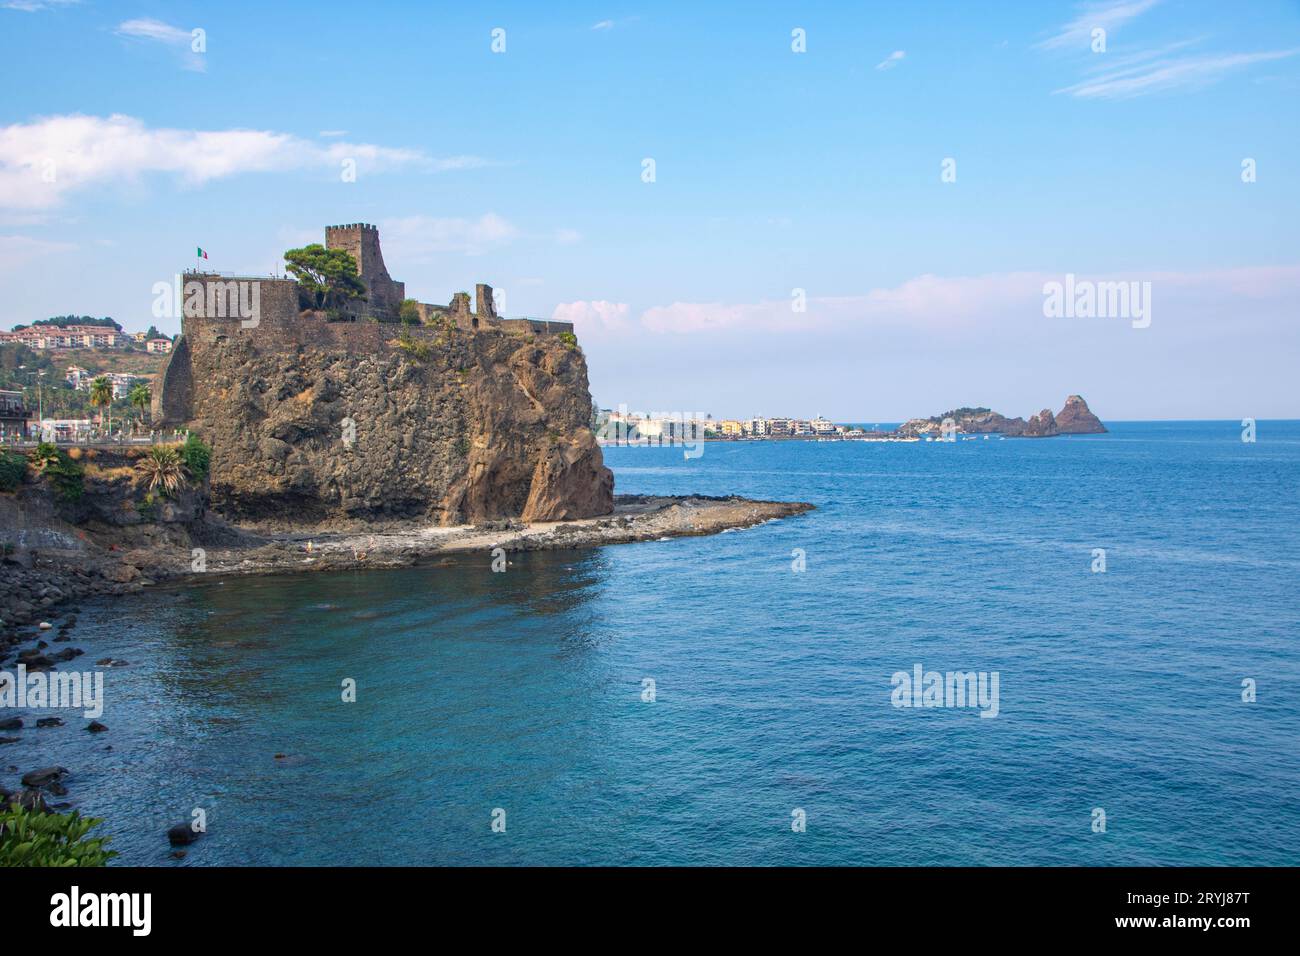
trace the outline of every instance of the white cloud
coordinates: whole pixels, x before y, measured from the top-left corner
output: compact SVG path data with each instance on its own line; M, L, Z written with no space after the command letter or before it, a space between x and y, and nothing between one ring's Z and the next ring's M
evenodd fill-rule
M1132 62L1101 71L1089 78L1053 92L1081 98L1106 99L1123 99L1172 90L1201 88L1220 79L1227 73L1253 64L1287 58L1300 53L1299 49L1243 54L1214 54L1169 57L1151 56L1140 58L1143 62Z
M77 4L81 0L8 0L0 5L4 8L25 12L38 12L42 10L52 9Z
M132 183L150 174L170 175L187 185L197 185L243 173L306 170L339 170L344 159L356 160L360 172L373 172L406 166L436 170L470 168L473 156L434 160L415 150L341 142L324 145L288 134L265 130L195 130L146 127L141 120L120 114L104 117L63 114L0 128L0 209L48 209L62 204L68 196L90 186Z
M347 130L323 130L318 133L319 137L328 138L335 138L347 135Z
M605 332L619 332L631 329L630 306L626 303L618 303L599 300L593 301L579 301L558 304L553 311L551 320L572 322L578 335L590 331Z
M479 255L493 248L509 243L519 236L519 230L511 223L497 214L490 212L475 219L414 216L385 220L379 223L385 249L393 251L393 257L412 262L424 261L437 254L450 252L468 255Z
M891 69L899 64L905 58L906 52L902 50L896 50L875 66L876 70L882 71Z
M607 19L596 23L589 29L596 31L613 29L614 21Z
M808 297L805 312L795 312L789 298L744 303L678 302L646 309L634 320L625 304L580 301L559 306L553 318L588 322L593 330L630 333L691 334L757 332L806 338L808 331L877 334L886 330L918 333L922 335L973 333L988 335L1043 327L1043 283L1063 280L1063 273L1018 272L952 277L923 274L891 287L873 289L859 295ZM1178 311L1170 303L1221 303L1225 305L1245 299L1282 303L1300 296L1300 266L1242 268L1190 273L1166 272L1078 275L1092 281L1151 281L1159 319L1168 323Z
M114 32L122 36L152 40L166 44L189 46L191 42L191 32L148 17L123 21Z
M144 40L159 43L180 54L185 68L197 72L204 72L206 68L205 57L191 48L194 38L191 31L151 18L138 18L125 21L118 25L115 31L119 36L135 40Z
M1108 37L1112 31L1155 6L1160 0L1109 0L1105 2L1084 4L1078 16L1061 27L1058 33L1036 45L1040 49L1050 49L1067 48L1087 52L1090 48L1093 30L1097 28L1105 29Z

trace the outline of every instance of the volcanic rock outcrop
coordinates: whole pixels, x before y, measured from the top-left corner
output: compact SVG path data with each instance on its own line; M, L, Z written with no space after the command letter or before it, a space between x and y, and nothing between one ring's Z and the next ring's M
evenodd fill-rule
M1062 434L1104 434L1107 430L1080 395L1070 395L1060 413L1055 416L1050 409L1044 409L1027 420L1019 417L1010 419L985 407L962 407L934 417L908 420L898 430L898 434L907 437L941 434L947 421L958 434L998 434L1010 437L1051 437Z
M593 517L613 510L613 478L589 425L591 405L585 359L571 338L494 328L465 332L449 324L408 329L390 324L330 322L307 314L247 328L235 319L186 318L182 349L176 349L165 373L164 391L173 380L169 416L182 418L212 446L211 495L213 509L232 521L272 526L353 526L389 520L412 519L450 525L514 517L533 522Z
M1060 434L1091 434L1106 433L1107 430L1100 420L1091 412L1085 400L1080 395L1069 395L1062 411L1056 415L1056 425Z

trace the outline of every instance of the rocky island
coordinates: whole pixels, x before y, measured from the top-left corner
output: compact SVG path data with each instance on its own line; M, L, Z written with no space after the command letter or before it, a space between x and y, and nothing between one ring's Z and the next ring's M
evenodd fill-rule
M945 423L951 423L950 428L957 434L997 434L1009 437L1049 437L1072 434L1104 434L1108 430L1090 410L1085 400L1080 395L1069 395L1060 413L1054 415L1050 409L1044 409L1027 420L1019 417L1010 419L985 407L965 407L927 418L910 419L898 428L897 435L908 438L940 435L944 431Z

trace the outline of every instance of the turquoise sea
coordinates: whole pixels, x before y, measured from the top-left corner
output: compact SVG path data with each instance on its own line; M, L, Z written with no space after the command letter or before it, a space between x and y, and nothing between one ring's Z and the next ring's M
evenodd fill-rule
M74 639L92 661L109 654L130 664L107 672L106 734L85 734L80 716L5 747L0 762L16 768L63 764L74 805L106 820L122 863L191 866L231 864L1050 864L1300 864L1300 497L1300 422L1261 422L1252 445L1234 422L1118 423L1107 436L930 444L804 443L707 444L703 457L687 461L679 449L607 448L619 492L730 494L814 502L814 513L740 532L583 551L518 554L505 574L491 573L488 553L446 567L235 580L84 605ZM923 669L999 673L999 715L989 720L972 707L895 708L890 675ZM171 859L164 832L203 807L209 831L181 862ZM346 678L357 681L356 703L340 700ZM1094 573L1094 549L1105 549L1106 572ZM1244 679L1255 681L1256 701L1242 701ZM805 811L806 832L792 830L793 811ZM1095 809L1105 811L1106 832L1094 832ZM505 832L493 832L494 810L504 810Z

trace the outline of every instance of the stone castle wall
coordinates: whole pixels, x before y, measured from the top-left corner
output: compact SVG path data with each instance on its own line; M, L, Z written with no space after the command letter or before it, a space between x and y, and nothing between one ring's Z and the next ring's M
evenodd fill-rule
M368 298L363 310L367 314L396 316L405 297L405 284L391 279L384 263L377 227L362 223L326 227L326 248L331 249L343 249L352 255L357 264L359 276L367 286Z
M246 343L262 352L294 353L301 349L327 349L357 356L385 354L397 349L400 336L433 345L445 332L433 321L438 314L449 315L461 331L548 335L573 330L572 323L533 319L497 319L493 312L485 312L482 318L468 311L468 297L458 293L452 304L462 303L462 308L453 313L422 305L422 318L427 310L429 326L408 326L370 321L330 322L321 314L299 312L297 282L291 279L240 277L187 273L184 277L185 288L192 290L195 282L204 288L205 313L215 311L205 305L229 298L227 289L232 282L257 283L259 313L255 316L201 314L182 316L182 334L154 386L153 419L161 427L178 426L193 417L193 362L195 351L227 348ZM479 306L491 309L491 287L479 287ZM222 307L221 312L236 312Z

